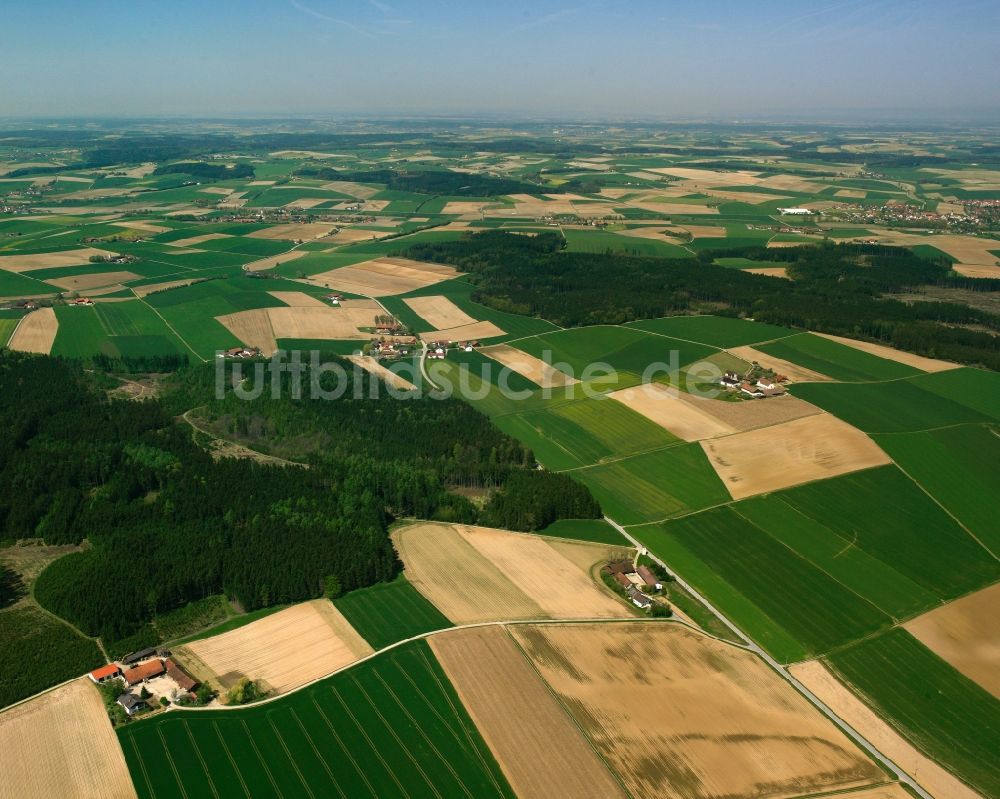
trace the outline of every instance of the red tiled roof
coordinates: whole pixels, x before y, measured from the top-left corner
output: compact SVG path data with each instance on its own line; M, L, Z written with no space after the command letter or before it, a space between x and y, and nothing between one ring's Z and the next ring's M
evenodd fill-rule
M129 685L133 685L144 680L164 673L165 669L162 661L158 659L153 659L127 670L123 674L124 679Z
M100 680L116 674L120 671L118 664L112 663L106 665L91 672L90 675L94 680Z

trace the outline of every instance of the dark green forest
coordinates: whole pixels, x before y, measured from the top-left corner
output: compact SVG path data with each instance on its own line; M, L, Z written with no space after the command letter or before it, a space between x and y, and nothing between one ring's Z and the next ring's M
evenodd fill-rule
M822 245L774 250L754 247L701 252L698 257L678 259L566 252L564 238L553 232L531 237L490 230L454 241L418 244L402 253L416 259L451 264L467 272L476 287L473 299L498 310L541 317L562 326L612 324L693 312L744 315L759 321L872 340L924 355L1000 369L1000 315L952 302L901 302L891 295L919 285L932 285L984 291L996 290L995 282L955 277L947 261L929 261L900 248L859 245ZM712 265L714 258L723 256L789 261L790 280L776 279Z
M251 179L255 177L255 172L251 165L244 163L238 163L231 166L224 163L192 162L183 162L158 166L152 174L157 176L168 174L184 174L208 180Z
M3 352L0 356L0 404L6 423L0 434L0 542L36 536L51 544L88 542L88 548L55 561L34 584L37 601L90 635L101 636L112 655L157 640L149 621L190 602L222 591L247 610L321 596L331 576L344 592L392 578L401 569L386 531L396 516L475 522L480 519L525 530L536 529L554 519L601 513L586 489L565 477L535 471L532 453L494 427L487 418L460 400L372 398L368 383L358 400L351 391L338 401L261 398L247 403L232 396L214 400L214 364L189 367L176 373L161 399L138 402L111 398L75 362ZM284 442L307 439L320 442L305 453L303 466L264 465L249 459L212 459L178 415L193 407L211 424L242 432L237 436L280 447ZM482 511L451 489L468 486L500 489Z

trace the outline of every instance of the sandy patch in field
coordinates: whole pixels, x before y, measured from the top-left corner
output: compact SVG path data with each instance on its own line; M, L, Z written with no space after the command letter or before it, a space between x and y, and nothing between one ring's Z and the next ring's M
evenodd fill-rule
M780 190L806 194L816 194L828 188L827 184L819 183L794 175L779 174L760 180L756 185L762 187L782 191Z
M311 276L308 280L323 286L361 295L378 297L407 293L457 276L459 272L452 267L400 258L390 258L382 257Z
M740 270L744 272L759 275L784 279L791 279L787 273L787 267L757 267Z
M179 647L174 652L197 676L228 689L244 676L261 682L275 693L283 693L325 676L373 652L371 648L328 599L319 599L290 607L237 629Z
M692 399L685 399L686 395L674 389L655 383L647 383L635 387L612 392L608 396L659 425L674 435L688 442L737 433L737 428L732 427L707 411L703 406L714 401L706 400L696 404Z
M437 328L448 328L474 324L478 321L464 312L447 297L439 295L403 299L405 303L415 312L431 325Z
M822 799L912 799L912 795L898 783L891 783L881 786L854 791L838 792L834 794L824 794Z
M890 463L888 456L866 435L852 426L825 412L772 426L701 442L702 447L711 464L733 498L738 499Z
M28 314L22 318L8 344L8 348L13 351L42 354L49 354L58 330L58 321L53 308L41 308Z
M965 208L964 204L957 202L939 202L935 211L940 214L964 214Z
M322 204L330 201L330 198L324 198L302 198L291 201L282 207L292 209L310 209Z
M200 189L197 192L218 195L227 196L233 193L235 189L222 187L210 187L206 188Z
M779 241L769 240L766 245L766 248L775 249L781 249L798 247L811 245L816 242L808 241Z
M541 360L509 345L494 345L480 349L482 353L495 360L543 388L558 387L574 384L580 382Z
M734 356L750 363L758 363L788 377L791 382L814 382L831 381L832 378L809 369L797 365L783 359L773 357L750 346L742 346L727 349L727 351Z
M109 721L99 693L87 677L81 678L0 714L0 750L3 754L4 765L0 788L0 799L49 799L134 799L136 793L117 737Z
M814 334L867 353L889 360L908 365L926 372L939 372L959 368L958 364L936 359L928 358L881 345L823 333L814 333Z
M268 356L277 351L277 344L268 309L264 308L242 311L227 315L215 317L217 321L227 328L240 342L249 347L257 347L263 355Z
M69 192L58 196L59 201L72 200L86 200L110 197L121 197L134 195L138 193L136 189L131 187L106 187L104 188L83 190L74 192ZM79 207L72 210L76 213L80 212Z
M246 264L244 268L248 271L267 271L281 264L296 260L308 254L308 252L303 250L292 250L285 253L265 258Z
M840 189L835 194L835 196L840 197L856 199L863 199L867 197L867 192L858 190L848 189Z
M487 339L505 335L505 331L490 321L479 321L474 323L430 331L419 334L422 341L463 341Z
M303 292L291 291L270 291L267 293L284 303L290 307L316 307L331 308L330 304L320 299L307 294Z
M169 242L163 242L171 247L193 247L199 244L209 241L233 237L229 234L219 233L210 233L190 237Z
M256 180L245 184L250 187L263 186L270 186L274 185L276 181L272 180Z
M157 167L156 163L148 162L132 168L124 170L123 174L127 177L134 178L142 178L152 173Z
M709 225L683 225L682 229L688 231L695 238L725 238L727 235L726 227Z
M616 231L616 235L627 237L647 239L651 240L668 242L674 244L683 245L687 243L684 239L678 237L678 234L684 232L679 228L675 228L671 226L643 226L620 231ZM579 225L581 226L573 226L574 229L589 229L588 226Z
M368 186L359 183L346 181L332 181L321 185L322 189L333 191L363 200L369 199L380 191L379 187Z
M330 223L287 223L273 226L246 234L247 238L253 238L273 240L306 240L322 238L330 233L336 227Z
M341 211L371 213L378 213L384 210L391 202L387 200L376 200L369 199L360 202L360 207L356 208L358 201L349 201L341 202L334 206L332 206L332 210Z
M710 185L726 186L749 185L761 184L760 173L742 170L734 172L726 172L713 170L681 167L664 167L662 168L650 168L645 171L661 175L666 175Z
M145 221L124 221L110 223L114 226L157 234L158 233L168 232L173 229L168 227Z
M140 279L140 275L127 271L110 272L87 274L46 280L45 282L63 289L74 291L84 291Z
M335 233L329 236L323 237L321 241L339 244L346 244L355 243L361 241L368 241L377 240L393 234L390 232L359 228L341 228Z
M197 279L169 281L133 287L131 289L137 298L143 298L155 292L186 286L199 281Z
M632 616L629 607L596 583L575 561L565 557L541 537L484 528L436 523L423 523L402 528L393 533L393 540L411 583L455 624L517 619L560 618L626 618ZM607 547L597 544L595 550L598 559Z
M283 158L297 158L295 157L326 159L353 159L353 156L343 154L329 153L307 150L282 150L269 153L271 156Z
M0 269L15 273L28 272L40 269L87 265L90 257L95 256L109 257L117 254L110 251L89 247L76 250L31 254L0 256Z
M678 796L706 798L793 797L885 781L884 774L843 734L755 655L670 622L613 624L527 625L509 629L596 748L634 796Z
M431 648L518 797L522 799L550 799L559 796L601 799L624 796L620 786L502 627L488 627L459 630L435 635L428 640Z
M982 799L982 797L914 747L871 710L843 684L819 661L810 661L790 666L789 671L842 719L906 772L931 794L942 799Z
M416 390L416 386L408 380L382 365L377 359L369 356L350 355L346 356L348 360L362 368L392 387L403 390Z
M186 207L166 213L165 216L172 217L187 215L197 217L204 216L213 213L214 209L210 208L201 208L191 206L193 207Z
M1000 584L996 584L924 614L904 624L905 628L925 645L961 672L1000 699Z

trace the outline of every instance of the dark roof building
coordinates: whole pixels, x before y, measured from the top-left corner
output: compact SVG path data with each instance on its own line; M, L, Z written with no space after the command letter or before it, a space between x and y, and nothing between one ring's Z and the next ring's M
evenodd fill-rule
M192 691L200 684L189 675L178 665L170 659L165 660L166 674L173 679L180 689L188 692Z
M134 694L128 693L124 693L117 698L117 702L125 711L127 715L131 716L136 712L146 706L146 702Z
M124 665L129 665L152 656L156 653L155 648L150 647L132 653L125 656L120 660Z
M125 671L122 676L128 685L132 686L145 681L153 677L159 676L165 672L164 662L158 659L153 659L131 668Z

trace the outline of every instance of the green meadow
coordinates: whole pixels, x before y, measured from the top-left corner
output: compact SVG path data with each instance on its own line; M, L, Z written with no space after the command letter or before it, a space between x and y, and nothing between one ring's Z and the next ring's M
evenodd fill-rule
M920 375L921 371L910 366L885 359L810 333L802 333L769 343L758 345L759 350L774 357L781 358L828 376L839 381L864 381L889 380Z
M378 584L353 591L333 601L335 605L359 634L376 650L421 634L451 627L451 622L413 587L402 573L391 582Z

